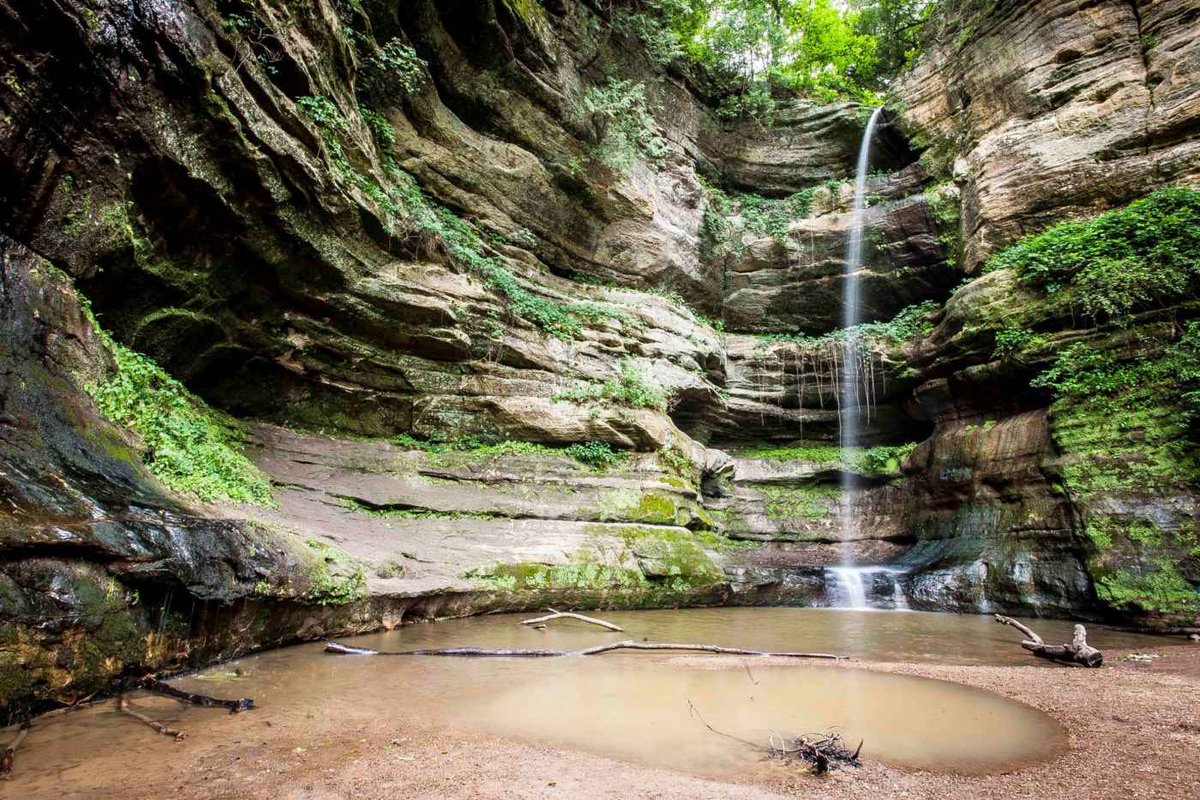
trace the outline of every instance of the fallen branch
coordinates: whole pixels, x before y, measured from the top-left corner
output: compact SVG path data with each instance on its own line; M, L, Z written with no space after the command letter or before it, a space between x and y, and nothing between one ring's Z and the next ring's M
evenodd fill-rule
M821 775L840 765L861 767L859 756L863 744L861 740L855 751L851 752L843 745L841 735L834 732L815 738L804 737L790 738L771 732L769 738L769 745L773 755L786 761L800 760L806 763L814 774Z
M718 729L709 724L689 698L688 700L689 715L696 718L711 732L716 734L753 747L759 747L756 743L733 735Z
M769 731L767 745L771 756L790 762L798 759L804 761L813 773L821 775L838 765L862 766L859 757L862 746L862 741L853 753L843 746L840 734L833 732L814 739L808 737L790 738ZM689 716L695 717L711 732L758 749L761 745L720 730L709 724L689 698L688 702Z
M575 619L587 623L599 626L615 632L623 632L623 628L609 622L599 619L571 612L559 612L551 608L546 610L552 612L544 616L521 621L519 625L531 625L549 622L557 619L568 618Z
M995 614L995 621L1001 624L1013 627L1028 637L1020 645L1036 656L1057 662L1094 668L1103 666L1103 655L1101 651L1089 645L1086 640L1086 628L1081 624L1075 624L1072 642L1061 645L1047 645L1039 635L1027 626L1011 618Z
M155 730L161 734L173 737L177 741L184 739L186 734L181 731L169 727L163 723L152 719L137 711L130 707L127 700L126 695L123 694L118 697L117 707L120 712L129 716Z
M28 734L31 726L28 721L21 725L16 735L5 748L2 755L0 755L0 777L6 780L12 771L14 763L15 753L22 743Z
M330 654L372 656L378 655L395 656L499 657L560 657L597 655L618 650L708 652L722 654L773 657L838 660L845 657L832 654L795 652L771 652L704 644L636 642L628 640L577 650L526 649L493 649L469 647L399 651L380 651L368 648L354 647L331 641L326 643L325 652Z
M250 698L242 698L227 700L185 691L177 688L160 680L149 678L143 681L143 687L152 692L168 696L187 703L208 707L223 707L234 713L254 708L254 701Z

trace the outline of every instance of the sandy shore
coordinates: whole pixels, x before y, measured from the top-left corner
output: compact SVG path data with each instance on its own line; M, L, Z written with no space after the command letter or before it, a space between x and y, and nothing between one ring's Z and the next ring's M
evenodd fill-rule
M217 735L211 730L180 744L164 742L133 753L98 753L75 766L71 781L23 780L19 754L15 779L0 786L0 796L29 798L86 796L93 798L641 798L1005 798L1200 798L1200 647L1163 648L1149 663L1123 660L1114 652L1103 670L1033 667L974 667L858 662L851 666L949 680L992 691L1043 710L1062 723L1070 733L1066 751L1051 760L1004 774L968 776L901 770L877 763L819 778L779 765L746 783L721 782L591 755L447 729L428 719L377 719L340 729L335 719L314 719L311 726L277 725L251 714L225 718ZM77 794L62 788L78 781L80 770L105 788ZM708 667L714 659L689 657L681 666Z

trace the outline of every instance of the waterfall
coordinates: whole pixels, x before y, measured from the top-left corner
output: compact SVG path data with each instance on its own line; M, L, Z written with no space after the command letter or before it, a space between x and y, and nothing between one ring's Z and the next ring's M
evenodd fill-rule
M846 607L860 609L868 607L866 590L863 570L853 567L838 567L830 569L837 582L839 593L844 599Z
M841 511L842 567L849 567L855 563L853 543L857 533L857 521L854 516L852 499L857 486L857 476L851 475L847 468L849 449L858 444L861 413L858 359L859 344L854 329L860 322L860 290L858 272L862 266L866 183L869 166L870 148L874 130L883 109L879 107L873 111L865 129L858 156L852 218L844 270L842 324L845 334L843 344L839 412L839 440L843 464L841 479Z
M904 568L883 566L840 566L827 568L826 591L833 607L856 609L892 609L902 611L910 609L903 585L903 580L907 573Z

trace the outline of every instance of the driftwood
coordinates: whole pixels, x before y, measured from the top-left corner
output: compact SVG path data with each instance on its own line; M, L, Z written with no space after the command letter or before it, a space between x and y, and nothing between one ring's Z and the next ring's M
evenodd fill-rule
M5 748L2 755L0 755L0 778L6 779L12 771L14 763L15 753L22 743L28 734L31 726L28 721L21 725L16 735Z
M799 760L804 762L814 774L821 775L840 765L860 767L861 763L859 757L863 744L862 740L853 752L844 746L840 734L833 732L820 736L806 736L791 738L772 732L769 737L769 745L774 756L788 762Z
M144 688L152 692L168 696L186 703L208 707L223 707L234 713L254 708L254 701L250 698L240 698L231 700L221 699L182 690L154 678L147 678L143 683Z
M571 612L559 612L552 608L547 609L550 613L544 616L521 621L519 625L531 625L544 623L559 619L567 618L574 619L602 627L615 632L623 632L622 628L612 623L599 619Z
M807 736L791 738L769 731L767 747L771 756L791 763L798 760L804 762L813 773L821 775L841 765L861 767L859 756L863 744L861 740L855 751L851 752L843 746L840 734L833 732L820 736ZM756 748L761 747L757 743L741 738L720 730L709 724L689 698L689 715L695 717L711 732Z
M1086 640L1086 628L1080 624L1075 624L1072 642L1061 645L1047 645L1039 635L1027 626L1011 618L995 614L995 622L1016 628L1028 638L1020 645L1030 651L1033 655L1062 663L1095 668L1103 665L1103 655L1101 651L1089 645Z
M173 737L177 741L184 739L186 734L179 730L171 728L163 723L153 719L133 709L128 703L126 695L122 694L118 696L117 704L118 710L164 735Z
M394 656L505 657L560 657L597 655L618 650L708 652L722 654L836 660L844 657L832 654L793 652L770 652L703 644L635 642L628 640L577 650L528 649L492 649L473 647L464 647L440 649L423 649L403 651L380 651L368 648L358 648L331 641L326 643L325 652L329 654L371 656L379 655Z

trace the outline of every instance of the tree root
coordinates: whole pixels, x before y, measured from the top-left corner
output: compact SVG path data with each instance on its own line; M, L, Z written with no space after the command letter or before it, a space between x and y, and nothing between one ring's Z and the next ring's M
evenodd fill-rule
M200 694L184 691L157 679L147 678L143 683L144 688L152 692L168 696L181 701L206 707L222 707L228 709L230 713L236 713L254 708L254 701L250 698L241 698L230 700L222 699Z
M1028 638L1020 644L1035 656L1065 664L1095 668L1103 665L1103 655L1101 651L1089 645L1086 639L1086 628L1081 624L1075 624L1072 642L1061 645L1047 645L1039 635L1027 626L1009 617L995 614L995 622L1015 628Z
M22 743L28 734L31 726L27 720L20 727L16 735L4 749L2 755L0 755L0 779L7 780L13 768L14 764L15 753Z
M117 705L118 711L133 718L164 735L173 737L177 742L187 737L184 732L169 727L163 723L150 718L133 709L128 703L127 696L123 694L118 696Z
M602 627L615 632L623 632L623 628L609 622L599 619L571 612L559 612L552 608L546 610L552 612L547 615L522 621L517 624L524 625L531 625L549 622L557 619L568 618L574 619Z
M618 650L711 652L721 654L792 658L837 660L845 657L833 654L794 652L771 652L704 644L635 642L627 639L621 642L606 644L578 650L526 649L492 649L473 647L466 647L439 649L423 649L404 651L383 651L349 646L333 641L326 642L325 652L330 654L372 656L378 655L395 656L494 657L560 657L597 655Z

